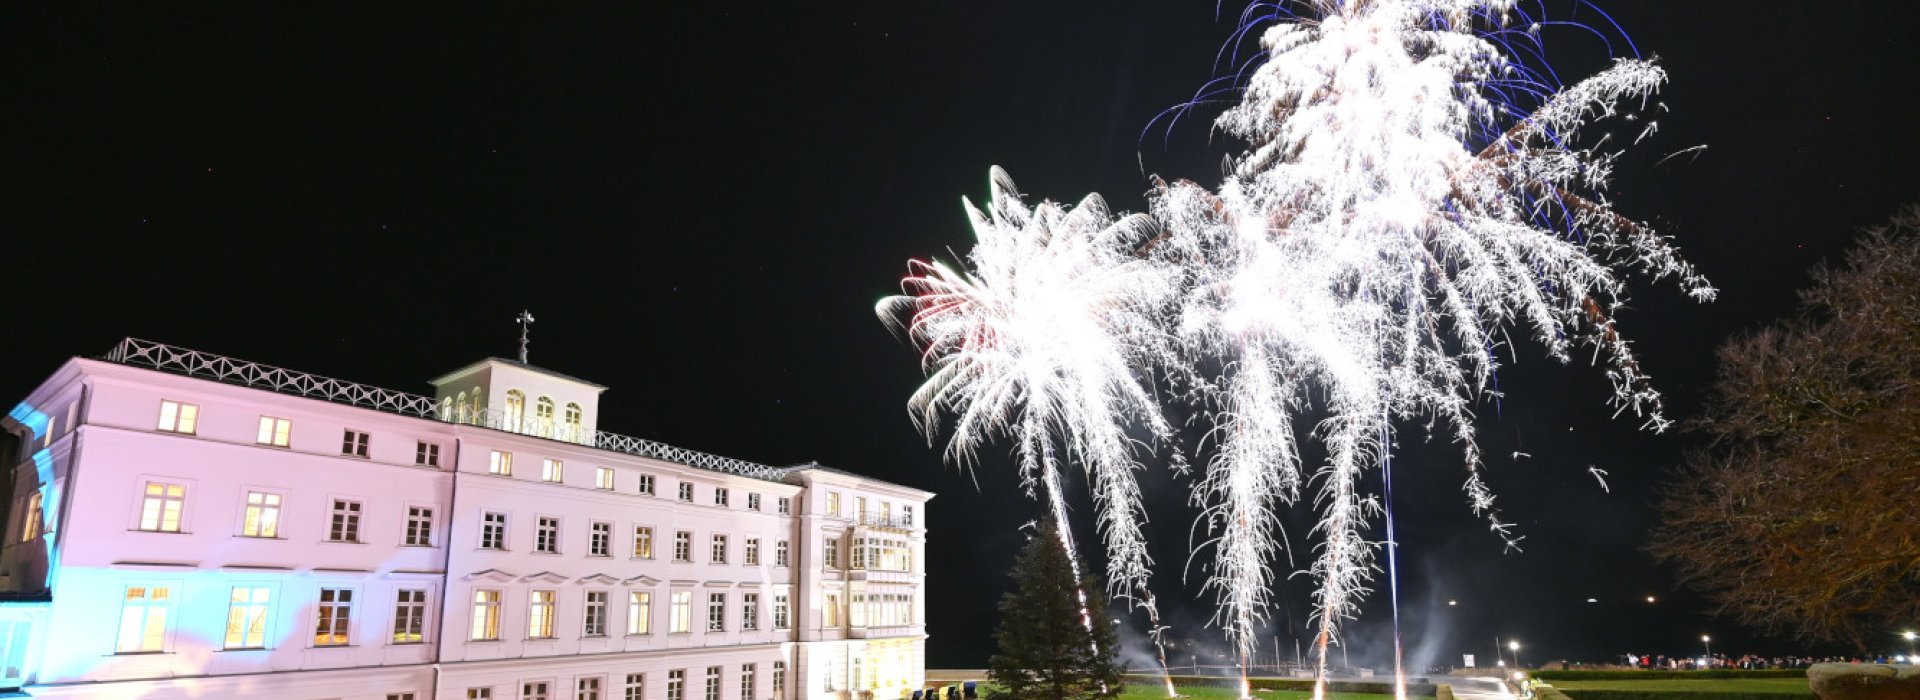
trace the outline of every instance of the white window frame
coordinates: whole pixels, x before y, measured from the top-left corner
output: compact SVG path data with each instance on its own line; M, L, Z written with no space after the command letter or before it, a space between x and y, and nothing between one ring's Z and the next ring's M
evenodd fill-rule
M490 450L488 468L488 474L512 477L512 452L497 450Z
M500 589L475 589L470 599L469 634L468 641L499 641L501 637L501 624L504 590Z
M693 487L693 483L683 481L678 483L678 500L682 502L691 502L694 500Z
M651 621L652 591L645 591L629 590L627 598L628 603L627 624L627 636L651 635Z
M609 521L589 521L589 550L587 556L592 557L606 558L611 557L612 529L613 523Z
M357 544L364 543L361 530L364 523L365 505L363 500L344 496L334 496L329 498L327 542Z
M440 444L426 441L417 441L415 466L439 467Z
M789 540L783 539L777 541L776 545L775 564L776 567L788 567L790 564L790 544Z
M429 615L432 596L431 591L427 586L409 587L402 586L394 590L394 604L390 630L387 639L389 644L398 645L413 645L424 644L428 642ZM420 596L418 601L402 600L403 596L417 592ZM418 611L417 617L404 614L410 610ZM417 625L417 629L406 629L410 624Z
M241 537L272 539L280 539L279 525L282 521L283 510L285 505L285 494L275 490L250 487L243 487L243 503L240 533Z
M710 553L710 564L727 564L729 555L729 535L722 533L715 533L711 536Z
M730 504L730 493L728 488L721 487L717 487L713 491L714 495L713 504L718 507L728 507Z
M197 435L198 405L162 399L156 430L185 435Z
M654 528L650 525L641 525L635 524L633 531L633 545L631 559L645 559L649 560L654 558L656 542L654 535Z
M526 633L528 640L543 640L556 638L555 616L558 602L558 591L554 589L531 589L528 596L528 621Z
M606 467L595 467L595 485L597 489L611 491L616 489L616 479L615 472L612 468Z
M588 589L583 596L582 621L582 637L607 638L610 612L610 591L606 589ZM597 594L599 599L596 604L595 600Z
M747 509L754 511L760 511L762 498L760 493L754 492L750 492L747 497Z
M743 592L742 597L742 631L759 631L758 615L759 611L759 592Z
M777 500L777 513L781 515L791 515L791 498L787 497L779 497Z
M705 632L726 632L725 626L727 610L727 594L722 591L709 591L707 602L708 619Z
M422 504L405 504L406 511L404 517L402 546L427 547L434 546L436 531L435 517L437 513L435 506Z
M346 427L343 432L342 455L370 460L370 432L361 431Z
M691 549L692 531L684 530L675 531L674 550L673 562L686 563L691 563Z
M260 415L256 445L290 448L291 428L291 420L267 415Z
M119 588L121 608L114 649L116 654L134 654L165 653L173 649L173 635L180 585L178 581L145 580L128 582ZM129 593L134 589L142 589L138 604L130 605ZM137 614L136 634L131 634L128 625ZM166 591L166 595L163 601L153 595L156 590ZM146 641L157 637L157 647L147 648ZM127 643L131 637L140 642L130 649ZM157 633L150 629L153 624L159 627Z
M354 611L359 596L357 588L348 586L322 586L316 591L314 633L309 642L313 648L332 648L352 646L352 630L355 616ZM322 626L327 627L333 636L340 640L336 642L321 642ZM335 592L335 600L331 602L325 600L329 591ZM339 597L342 593L346 594L344 601ZM333 615L327 616L330 609Z
M560 554L560 545L563 520L557 516L543 516L536 516L535 544L533 552L544 554Z
M683 588L670 591L670 625L669 634L691 634L691 603L692 589Z
M743 553L743 565L750 566L757 566L760 562L760 538L746 538Z
M650 474L640 474L637 487L637 493L644 495L656 495L655 487L656 483L655 475Z
M274 617L273 606L278 597L277 586L258 581L234 581L228 588L227 620L220 649L225 650L267 650L267 643L274 638L271 626ZM248 644L254 640L253 623L244 625L236 643L234 632L237 614L249 617L256 614L259 628L257 644ZM236 600L235 596L242 590L247 591L245 600ZM256 595L262 599L255 600Z
M497 551L508 551L510 517L509 513L498 511L483 511L481 519L480 538L477 548L482 550ZM495 535L497 541L489 545L490 535ZM492 530L497 527L497 534Z
M564 461L556 459L547 458L542 460L542 471L541 480L550 483L564 483Z

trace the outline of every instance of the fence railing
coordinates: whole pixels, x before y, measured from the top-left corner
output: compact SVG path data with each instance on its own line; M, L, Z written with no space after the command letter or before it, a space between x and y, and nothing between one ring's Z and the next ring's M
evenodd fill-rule
M427 396L391 390L140 339L125 338L103 357L106 361L147 368L392 413L549 439L715 471L771 481L780 480L784 470L763 464L716 455L616 433L588 429L562 421L521 415L511 416L502 411L459 406Z

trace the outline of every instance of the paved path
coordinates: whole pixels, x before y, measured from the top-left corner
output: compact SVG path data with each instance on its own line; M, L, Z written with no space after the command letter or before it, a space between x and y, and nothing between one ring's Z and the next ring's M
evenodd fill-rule
M1430 679L1434 682L1451 684L1455 697L1461 700L1514 700L1512 696L1497 678L1437 676Z

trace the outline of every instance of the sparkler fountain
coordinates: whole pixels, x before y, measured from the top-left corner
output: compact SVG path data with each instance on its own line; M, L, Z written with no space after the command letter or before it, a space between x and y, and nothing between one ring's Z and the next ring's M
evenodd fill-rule
M913 311L909 334L923 345L930 377L911 402L924 428L944 409L958 415L948 453L965 457L990 432L1012 432L1021 445L1022 474L1050 474L1052 439L1079 455L1094 488L1114 591L1143 591L1148 563L1138 529L1137 464L1121 420L1138 421L1158 441L1170 433L1139 376L1153 368L1193 378L1179 394L1202 409L1210 453L1192 494L1215 555L1207 587L1220 601L1215 619L1246 660L1266 609L1279 507L1296 502L1303 484L1317 487L1314 555L1317 697L1325 693L1329 649L1371 585L1374 546L1364 535L1384 504L1359 488L1366 469L1388 469L1396 423L1415 423L1460 444L1468 504L1511 546L1519 540L1496 513L1476 442L1473 404L1496 393L1497 350L1515 329L1527 331L1562 363L1581 345L1606 358L1616 413L1631 411L1655 431L1667 426L1659 400L1612 320L1626 293L1623 276L1674 277L1695 300L1712 300L1716 291L1655 232L1616 213L1602 195L1618 152L1583 131L1602 120L1634 126L1636 143L1658 127L1643 114L1667 76L1652 62L1626 57L1587 80L1563 88L1516 57L1544 54L1535 8L1512 0L1283 0L1256 4L1250 23L1273 22L1260 37L1266 56L1216 126L1247 143L1216 191L1189 182L1159 183L1150 199L1151 221L1131 216L1112 224L1096 198L1069 213L1045 202L1029 216L997 170L991 220L974 211L973 276L933 263L917 263L903 295L881 303L883 317ZM1310 477L1303 471L1298 432L1317 415L1306 435L1323 443L1327 457ZM1396 650L1396 693L1404 698L1405 675Z

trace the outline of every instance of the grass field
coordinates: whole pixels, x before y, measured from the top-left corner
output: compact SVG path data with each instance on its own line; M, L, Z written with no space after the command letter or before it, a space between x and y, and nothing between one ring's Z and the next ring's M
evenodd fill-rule
M1754 693L1813 696L1805 679L1795 678L1772 678L1768 679L1633 680L1608 680L1560 681L1552 682L1552 686L1577 698L1579 690L1609 690L1651 692L1656 691L1677 693L1704 692Z
M1203 687L1181 687L1177 689L1181 696L1193 700L1237 700L1238 691L1234 689ZM1135 684L1128 686L1119 700L1166 700L1164 689L1160 686ZM1255 691L1256 700L1309 700L1312 694L1306 691ZM1390 695L1347 693L1329 693L1326 697L1330 700L1390 700Z

